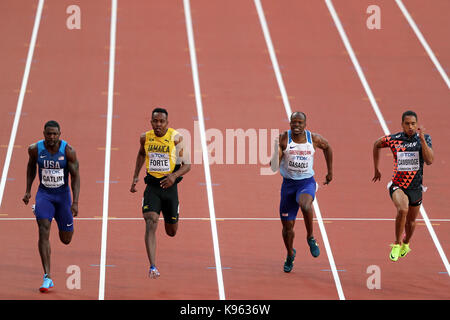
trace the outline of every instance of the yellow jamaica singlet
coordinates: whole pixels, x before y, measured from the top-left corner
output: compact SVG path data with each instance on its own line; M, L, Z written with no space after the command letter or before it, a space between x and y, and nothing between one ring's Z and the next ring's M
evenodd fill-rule
M173 172L176 164L176 149L174 141L174 138L179 132L169 127L165 135L161 137L156 136L153 130L146 132L146 138L144 147L146 152L146 157L145 161L146 165L146 169L149 174L157 178L161 178L170 173Z

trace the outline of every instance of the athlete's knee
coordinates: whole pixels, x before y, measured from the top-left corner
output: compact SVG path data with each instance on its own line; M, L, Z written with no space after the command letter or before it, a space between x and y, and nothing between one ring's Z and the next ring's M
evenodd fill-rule
M408 208L398 207L400 208L397 208L398 215L404 217L406 217L408 214Z
M50 221L49 221L46 219L41 219L43 220L38 220L38 224L39 236L42 237L48 237L50 233L50 225L51 227Z
M73 231L61 231L59 234L60 241L64 244L66 245L70 244L72 239L73 233Z
M171 237L173 237L175 236L177 232L178 226L177 224L165 224L165 226L166 234Z
M282 231L285 233L286 232L292 232L294 229L294 225L293 220L287 220L283 221L282 227Z
M176 234L176 230L166 230L166 234L171 237L174 237Z
M305 203L300 203L300 208L303 214L307 214L310 213L312 208L311 203L307 202Z
M159 219L159 215L157 213L153 212L147 212L149 213L144 213L144 219L147 225L150 224L157 224Z
M67 245L71 243L71 238L67 238L61 237L60 239L63 244Z

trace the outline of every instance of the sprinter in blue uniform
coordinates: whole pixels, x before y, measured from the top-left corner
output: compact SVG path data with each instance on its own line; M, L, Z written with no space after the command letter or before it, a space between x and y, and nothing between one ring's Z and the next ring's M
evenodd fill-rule
M31 197L31 190L32 184L36 176L36 169L38 169L39 178L40 182L33 207L33 211L36 217L39 230L39 238L38 247L44 271L44 281L39 291L46 292L53 287L53 283L50 273L50 244L49 240L51 223L54 217L58 226L60 239L62 243L69 244L72 238L74 229L73 224L73 217L78 216L78 202L80 187L79 166L75 151L66 141L59 139L61 134L59 124L53 120L47 122L44 127L44 140L39 141L29 146L28 150L29 158L27 169L27 179L26 190L23 200L25 204L28 204ZM72 202L69 184L69 174L72 190L73 200Z
M284 264L284 272L290 272L293 267L296 251L293 247L293 243L295 235L294 226L299 208L301 209L304 219L307 234L306 239L313 257L319 257L320 251L313 234L313 213L312 204L314 199L317 186L314 176L313 166L315 150L318 148L323 150L328 170L324 184L328 184L333 179L332 168L332 150L327 140L318 134L306 130L306 115L302 112L293 112L290 118L290 130L281 134L275 146L274 154L271 160L271 167L274 172L279 168L283 181L281 189L280 210L280 217L282 224L282 235L285 246L287 250L287 257Z

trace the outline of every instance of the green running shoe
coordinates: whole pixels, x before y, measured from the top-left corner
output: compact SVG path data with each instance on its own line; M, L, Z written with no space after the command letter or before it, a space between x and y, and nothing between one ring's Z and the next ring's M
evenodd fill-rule
M401 248L400 244L391 244L390 246L392 247L390 255L390 260L394 261L394 262L398 260L400 253L400 248Z
M409 248L409 244L405 243L403 243L400 249L400 257L404 257L412 250Z
M293 262L295 258L296 254L296 249L293 249L293 255L291 256L288 255L285 261L284 266L284 272L288 273L292 270L293 266Z
M307 239L308 244L310 248L310 253L311 251L312 256L316 258L317 257L320 255L320 250L318 245L314 237L310 237L312 238Z

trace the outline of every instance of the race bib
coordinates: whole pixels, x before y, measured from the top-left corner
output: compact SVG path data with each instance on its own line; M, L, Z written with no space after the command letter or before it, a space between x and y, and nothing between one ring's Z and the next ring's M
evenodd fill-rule
M170 170L170 163L169 154L165 153L158 153L152 152L148 154L149 160L149 171L160 172L169 172Z
M305 173L308 171L309 167L309 162L307 161L303 161L299 159L301 161L295 161L294 159L297 158L301 158L297 156L298 157L292 157L293 159L290 160L289 159L288 166L289 170L294 171L301 173Z
M417 151L413 151L411 152L398 152L397 155L397 167L398 171L417 171L420 169L419 152Z
M46 187L49 188L56 188L60 187L64 185L64 169L42 169L41 175L42 179L41 183Z

